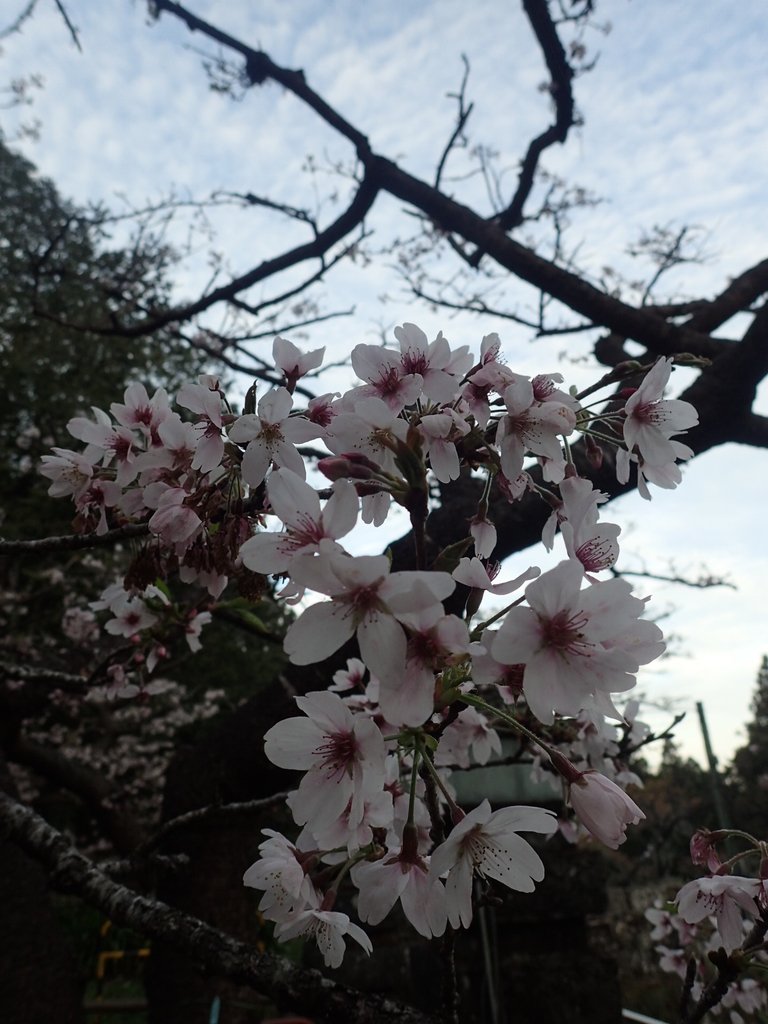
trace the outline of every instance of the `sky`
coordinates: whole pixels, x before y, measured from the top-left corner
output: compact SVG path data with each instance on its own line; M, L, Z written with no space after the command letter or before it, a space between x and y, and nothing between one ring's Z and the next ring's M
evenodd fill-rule
M581 266L598 279L606 266L638 279L649 267L629 258L626 248L652 226L694 227L704 262L676 269L664 279L663 297L713 296L735 275L764 257L768 209L763 172L768 156L768 110L754 98L768 95L764 0L666 3L661 0L605 0L583 41L596 66L574 84L582 124L542 161L546 170L601 197L600 205L573 211L568 234ZM337 215L327 193L349 194L350 150L297 101L273 85L251 90L238 103L211 90L200 63L219 52L166 15L152 25L139 0L68 0L66 6L83 48L75 49L53 0L39 0L35 15L1 44L0 85L22 75L39 74L45 80L30 109L0 111L4 135L77 203L102 202L121 211L169 196L201 198L217 190L248 191L298 205L316 204L322 224ZM351 0L190 0L190 9L232 35L264 49L281 65L303 68L311 85L369 137L374 149L430 180L453 124L465 53L471 68L467 97L474 102L471 142L495 148L503 185L511 186L527 141L550 123L546 73L520 9L491 0L372 0L363 7ZM673 641L674 656L641 672L639 686L650 702L689 712L675 733L684 754L703 761L704 751L694 706L703 701L717 757L724 764L742 742L756 673L768 645L763 581L768 577L768 548L764 541L765 451L730 446L707 453L686 467L682 487L644 502L634 493L610 504L602 518L623 526L621 567L669 574L672 559L677 574L726 576L737 588L700 590L649 580L636 581ZM531 332L507 321L430 310L408 296L389 256L367 266L360 261L339 266L318 295L325 310L355 309L354 315L322 323L294 341L310 349L326 344L329 358L341 359L359 342L376 343L404 320L476 348L483 335L498 330L509 365L519 373L561 372L577 384L590 380L588 337L531 339ZM273 214L221 207L209 213L225 271L239 273L306 238L306 234ZM177 276L177 298L187 297L212 279L205 240L199 233ZM481 178L466 178L469 155L464 151L449 164L447 188L463 202L489 212ZM370 217L374 246L414 229L397 202L385 199ZM502 298L523 312L535 309L535 296L526 285L507 281ZM510 559L509 573L535 563L544 569L556 562L533 549ZM23 119L40 120L38 140L16 136ZM381 551L381 536L362 538L360 551ZM329 386L347 388L352 371L338 370ZM189 227L182 217L168 237L181 243ZM669 713L650 710L649 721L663 728ZM743 323L721 327L720 337L737 337ZM768 389L762 389L758 411L768 414ZM674 394L687 380L683 370L673 377ZM304 170L310 153L318 169L313 176Z

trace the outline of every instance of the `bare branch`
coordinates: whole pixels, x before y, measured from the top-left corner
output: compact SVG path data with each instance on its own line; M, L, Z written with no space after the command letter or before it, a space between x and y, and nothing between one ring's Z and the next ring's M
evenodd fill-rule
M217 825L230 820L248 819L259 815L262 811L271 809L283 803L288 795L285 791L265 798L241 802L208 806L190 811L165 822L138 848L134 852L134 856L141 857L160 846L171 835L190 827Z
M455 127L444 149L438 162L435 178L434 187L439 188L446 163L452 150L460 143L466 146L466 139L462 134L473 109L473 103L465 104L465 96L470 67L466 55L462 54L461 58L464 68L462 80L457 94L448 94L457 100L457 119Z
M0 538L0 556L29 553L34 554L42 554L54 551L77 550L110 545L118 543L122 540L146 536L149 532L148 524L129 524L109 530L102 534L72 535L65 535L26 540L8 540Z
M550 74L549 91L555 105L555 123L532 141L522 162L516 192L507 208L494 220L502 231L509 231L522 224L524 207L532 189L539 159L544 150L556 143L564 143L575 120L573 95L571 85L574 73L568 61L551 16L547 0L523 0L523 7L542 51Z
M70 19L62 0L53 0L62 17L68 30L74 44L78 50L82 53L82 47L79 38L78 31Z
M138 933L167 943L219 975L231 978L299 1011L333 1021L337 1024L439 1024L434 1018L377 994L361 993L322 976L319 972L298 967L286 960L257 952L254 947L230 937L200 920L155 899L150 899L114 882L75 849L69 841L32 811L5 794L0 792L0 827L5 836L48 869L52 884L58 889L76 895L99 909L113 921L135 929Z

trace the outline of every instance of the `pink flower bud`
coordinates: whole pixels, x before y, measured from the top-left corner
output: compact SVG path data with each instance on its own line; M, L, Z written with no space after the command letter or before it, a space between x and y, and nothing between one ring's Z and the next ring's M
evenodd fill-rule
M604 453L602 448L590 435L586 435L585 439L586 453L587 458L591 466L596 469L601 469L604 458Z
M364 480L371 479L374 474L381 471L380 466L362 454L353 452L321 459L318 462L318 468L327 478L333 481L350 478Z
M692 863L699 866L706 866L709 871L714 874L722 864L716 850L716 843L725 836L722 831L712 832L704 827L694 833L690 841L690 852Z
M626 828L628 824L636 824L645 817L644 813L624 791L606 777L593 770L587 770L573 783L570 790L570 802L581 823L599 840L612 849L617 849L626 839Z

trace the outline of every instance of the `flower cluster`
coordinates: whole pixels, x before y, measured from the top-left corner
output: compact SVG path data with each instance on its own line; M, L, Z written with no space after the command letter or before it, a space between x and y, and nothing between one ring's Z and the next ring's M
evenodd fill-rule
M613 699L634 687L637 672L665 649L659 628L642 617L646 604L623 579L599 577L618 559L618 526L597 522L605 496L576 471L570 447L576 430L589 438L591 454L611 445L622 479L636 462L639 481L672 488L680 477L675 461L691 453L670 436L696 424L693 407L661 397L672 361L657 362L638 389L606 396L603 410L585 407L557 373L527 378L503 363L497 335L484 337L478 358L407 323L395 331L399 349L358 345L351 362L362 383L348 392L319 395L301 409L294 404L297 381L321 363L322 351L303 354L285 339L276 338L272 356L283 382L257 397L255 385L238 417L214 377L204 376L175 396L186 417L173 410L167 394L131 384L122 403L70 421L69 431L86 445L82 453L60 449L43 461L52 494L73 497L79 529L99 532L128 523L145 523L152 538L123 584L105 594L95 608L110 611L106 630L137 643L148 636L147 664L157 646L164 591L155 582L172 576L205 588L214 603L234 576L245 594L257 591L248 581L274 575L297 613L284 638L284 652L295 666L323 662L355 643L355 654L327 688L296 698L300 716L281 721L265 735L265 754L277 766L304 773L287 802L300 832L293 842L271 831L244 882L261 891L260 911L276 925L277 938L314 937L330 966L341 963L346 936L370 951L370 939L346 914L334 909L341 884L352 879L360 921L376 925L398 903L415 930L428 937L471 923L475 878L529 893L545 874L540 856L521 833L549 836L559 827L552 810L521 806L492 809L487 800L465 814L454 798L450 773L501 750L497 723L517 734L540 766L568 784L572 809L589 832L614 849L643 814L621 787L633 779L621 765L605 773L618 725L628 737L635 711L618 709ZM550 549L561 531L564 558L547 573L533 565L515 579L497 582L495 508L528 494L538 495L552 511L541 538ZM431 480L448 484L462 473L476 475L479 504L458 543L431 557L427 523ZM413 567L397 571L386 556L353 556L344 544L358 523L381 525L394 503L408 511L414 535ZM300 446L309 441L327 453L316 464L331 486L313 487ZM193 650L208 611L197 610L185 628ZM478 621L483 601L501 598L506 606ZM570 738L554 743L544 737L557 719Z
M766 844L745 833L737 831L699 829L691 838L691 857L694 865L707 867L711 874L685 883L669 905L659 901L644 914L653 927L651 934L662 970L679 976L687 986L686 998L694 1002L705 1000L713 1012L727 1011L730 1024L741 1024L748 1019L762 1019L768 1006L768 994L763 979L768 962L763 940L768 928L768 904ZM730 870L751 857L760 859L758 877L735 875ZM732 854L732 843L739 840L746 841L747 848ZM713 1005L709 998L714 983L718 988L718 998ZM731 856L721 861L720 853L728 842ZM712 965L723 971L722 980L714 980ZM696 973L691 977L689 965L694 960Z

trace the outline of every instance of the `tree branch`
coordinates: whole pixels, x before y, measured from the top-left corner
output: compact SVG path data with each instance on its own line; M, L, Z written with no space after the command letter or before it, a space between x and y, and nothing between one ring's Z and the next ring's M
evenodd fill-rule
M34 554L42 554L54 551L77 550L110 545L125 539L146 536L149 532L148 524L128 524L108 531L102 534L73 534L26 540L7 540L0 538L0 556L29 553Z
M66 838L33 812L5 794L0 792L0 826L5 836L46 867L56 888L78 896L101 911L113 921L127 926L146 936L167 942L218 974L235 980L269 996L280 1004L335 1024L439 1024L434 1018L379 995L360 993L323 976L316 971L296 966L286 960L259 953L252 947L228 936L193 916L174 909L160 901L140 895L110 879L90 861L79 853Z
M522 162L516 191L508 207L495 218L495 224L506 233L523 223L524 206L531 192L539 159L544 150L556 143L564 143L574 122L574 102L571 84L574 73L567 60L566 55L551 17L547 0L523 0L523 7L544 56L550 75L549 91L555 105L555 122L548 129L532 140Z

